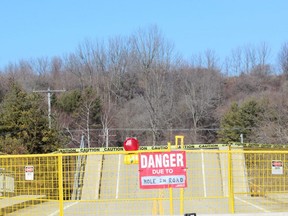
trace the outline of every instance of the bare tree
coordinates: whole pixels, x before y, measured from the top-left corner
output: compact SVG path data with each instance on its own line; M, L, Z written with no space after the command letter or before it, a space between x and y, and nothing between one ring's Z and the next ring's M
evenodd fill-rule
M139 84L143 89L143 93L139 94L147 111L147 118L149 122L150 128L153 133L153 139L154 145L157 140L161 138L161 133L159 133L159 129L171 127L171 120L173 119L172 112L175 105L173 87L174 84L171 73L171 67L173 56L173 47L170 43L166 42L158 28L153 26L146 31L140 30L131 37L133 52L135 60L135 70L137 70L139 78Z
M99 85L101 85L101 81L99 79L99 74L103 73L103 72L107 71L106 51L104 48L104 44L96 43L87 40L83 43L79 45L75 52L69 55L65 59L65 69L68 73L72 74L78 78L79 85L82 89L88 86L92 86L96 87L99 92Z
M76 52L77 52L78 59L82 66L82 72L84 75L86 86L95 86L99 83L97 83L96 75L98 72L102 72L102 70L103 65L99 71L99 66L104 64L101 58L101 62L99 62L99 57L97 56L101 55L106 56L105 53L99 43L94 44L93 42L89 40L85 40L82 44L79 44L79 45Z
M110 93L108 89L104 95L102 95L102 104L103 102L101 116L102 131L102 135L103 139L102 146L105 144L108 148L109 138L109 127L110 129L113 125L113 119L114 121L117 110L116 112L116 107L112 101L111 100Z
M271 48L269 47L267 43L263 42L259 47L258 52L258 64L263 65L261 66L265 66L268 62L270 57L271 52Z
M68 74L72 74L72 75L76 76L77 80L77 83L73 84L78 87L80 86L81 89L84 89L85 85L85 80L84 75L82 71L82 66L79 61L76 55L74 54L70 54L69 56L65 57L65 72L66 70Z
M32 91L35 86L36 81L38 78L36 74L34 72L33 67L30 61L21 60L19 63L15 64L10 64L5 68L4 73L11 79L20 84L23 88L27 90Z
M288 42L284 43L281 47L280 51L278 55L279 64L280 64L283 74L288 75Z
M226 59L225 64L229 71L230 69L230 74L236 75L243 74L268 75L271 72L270 67L268 63L270 57L271 51L270 47L265 43L263 43L258 46L248 45L232 50L231 55L231 57Z
M253 68L257 65L257 61L256 50L254 47L255 46L247 45L241 49L243 50L242 54L243 53L242 59L243 59L242 63L243 61L242 69L242 73L246 74L250 74L252 68Z
M226 62L227 72L228 74L237 75L241 74L243 71L243 63L242 54L243 52L241 48L237 48L237 49L232 50L231 55L231 57L226 58Z
M49 59L47 58L49 57L41 57L43 58L32 59L30 62L33 72L37 77L34 88L37 89L46 89L52 86L52 81L50 84L49 81L51 80L49 80L51 72L51 64Z
M47 76L47 75L50 71L50 63L48 58L46 57L41 57L43 58L39 58L31 60L31 65L33 68L33 70L38 76L43 77Z
M59 57L53 57L51 60L51 64L50 69L51 67L50 78L50 82L54 84L53 85L55 89L67 89L67 82L68 84L71 80L67 77L67 72L66 74L63 68L64 67L63 63L63 60Z
M265 111L261 117L261 120L258 125L257 130L254 131L255 137L255 142L262 143L285 144L287 144L288 140L288 123L287 125L288 120L287 115L288 117L288 104L286 98L287 92L276 92L274 93L270 92L258 97L259 99L263 98L267 102L262 106L265 106Z
M133 86L129 86L131 83L129 79L131 78L131 74L134 74L128 71L128 67L131 63L131 59L129 56L131 52L131 48L129 44L128 39L120 37L116 37L109 40L109 43L107 55L107 59L109 63L108 66L108 72L109 72L108 76L109 84L108 82L110 94L114 98L116 103L121 106L121 103L132 97L127 91L127 90Z
M93 89L92 87L88 87L90 88L86 88L84 92L82 93L82 97L83 103L82 103L80 115L82 115L82 118L80 119L83 119L85 123L82 125L86 128L83 131L85 132L87 139L88 148L89 147L91 147L91 128L95 127L97 123L97 115L101 116L100 115L100 102L97 94Z
M194 142L196 142L198 138L197 130L201 126L205 129L205 119L208 119L211 114L211 110L215 108L220 99L221 95L221 90L220 86L221 82L221 77L218 71L214 70L210 70L203 68L188 68L181 73L182 81L180 85L182 90L183 96L183 100L182 104L186 107L186 111L182 112L186 114L186 119L189 121L186 121L187 126L193 129L194 133ZM192 124L188 124L191 119Z
M251 74L253 74L262 76L266 76L270 74L271 72L271 68L269 64L268 63L270 56L271 50L267 43L262 43L257 49L257 59L256 63L253 67L251 71Z
M115 119L119 110L127 100L131 99L130 96L126 97L130 87L131 90L133 86L129 86L130 82L127 78L130 74L127 71L127 67L129 63L129 58L130 46L127 39L119 36L120 37L111 38L108 43L107 50L100 49L103 51L95 52L95 58L100 66L99 70L102 70L101 76L98 77L101 81L100 86L102 107L101 118L102 127L103 131L103 143L108 146L109 136L109 129L114 126L115 128Z

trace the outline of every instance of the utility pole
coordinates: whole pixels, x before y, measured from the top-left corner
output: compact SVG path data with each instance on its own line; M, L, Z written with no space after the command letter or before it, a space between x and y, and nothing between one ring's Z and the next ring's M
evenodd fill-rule
M48 99L48 115L49 125L49 129L51 129L51 94L55 92L63 92L67 91L63 89L64 90L50 90L50 87L48 87L48 90L36 90L32 92L39 93L47 93Z

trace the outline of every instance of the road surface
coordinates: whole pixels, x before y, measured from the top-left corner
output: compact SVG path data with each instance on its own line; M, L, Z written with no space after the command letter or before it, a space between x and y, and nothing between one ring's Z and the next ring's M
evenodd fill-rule
M65 215L137 215L145 215L160 214L169 215L171 203L169 199L170 195L173 195L173 213L177 216L180 212L180 189L155 189L141 190L139 187L138 164L124 164L124 155L120 154L103 155L93 155L89 154L87 158L81 200L69 201L65 201L64 208ZM228 171L227 154L217 153L216 150L198 150L196 151L187 151L187 171L188 187L184 189L184 213L195 212L199 215L218 214L229 214L228 187ZM280 203L278 198L272 199L260 197L252 197L246 194L248 189L243 155L237 154L233 160L233 166L238 168L233 172L234 182L236 186L235 191L240 194L235 195L235 213L266 213L285 210L286 204ZM54 216L59 215L59 206L58 202L47 202L42 204L23 209L11 214L19 216L24 215L39 215L40 210L41 215Z

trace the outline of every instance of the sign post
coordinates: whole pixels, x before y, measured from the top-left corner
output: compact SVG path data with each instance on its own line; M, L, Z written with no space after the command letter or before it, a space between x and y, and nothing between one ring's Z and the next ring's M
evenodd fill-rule
M171 152L161 152L139 153L139 173L140 189L149 189L170 188L183 188L187 187L186 166L186 151L173 151Z

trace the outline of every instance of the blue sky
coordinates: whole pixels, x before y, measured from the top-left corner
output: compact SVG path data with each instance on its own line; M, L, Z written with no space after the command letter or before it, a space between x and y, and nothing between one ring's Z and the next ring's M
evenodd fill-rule
M76 0L25 0L8 0L0 2L0 25L1 29L0 44L0 69L11 63L16 63L20 60L26 60L45 57L61 56L74 51L80 43L87 39L92 40L106 40L118 36L129 36L140 28L147 28L152 25L157 25L169 42L174 43L175 49L187 59L193 55L201 53L208 49L215 51L216 55L222 60L231 53L232 49L249 45L256 46L264 42L271 48L271 53L272 62L276 57L282 44L288 41L288 0L282 0L173 0Z

